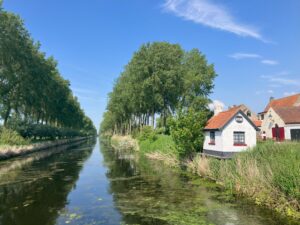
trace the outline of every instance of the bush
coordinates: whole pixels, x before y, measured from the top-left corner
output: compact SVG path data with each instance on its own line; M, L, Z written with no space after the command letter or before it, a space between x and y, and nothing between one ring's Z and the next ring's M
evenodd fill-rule
M157 139L157 136L154 130L151 126L144 126L141 130L139 135L138 136L138 140L141 141L147 140L154 141Z
M50 140L66 138L71 138L79 136L84 136L88 135L86 133L75 130L68 128L60 128L48 125L42 124L34 124L23 122L18 122L20 123L16 123L8 124L9 129L14 130L23 137L26 138L43 139Z
M25 145L30 143L28 142L30 141L26 140L15 131L5 128L1 128L0 131L0 144L7 145Z
M187 111L178 113L177 117L169 119L171 135L175 142L177 146L179 153L182 157L192 155L193 153L202 151L204 138L203 129L206 123L208 115L205 111L203 112L199 111L199 112L191 108Z

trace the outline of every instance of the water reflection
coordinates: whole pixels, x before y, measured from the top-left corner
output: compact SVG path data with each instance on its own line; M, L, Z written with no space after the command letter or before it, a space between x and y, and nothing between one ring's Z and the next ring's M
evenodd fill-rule
M137 164L131 153L114 152L107 149L110 147L102 145L101 150L104 157L105 164L109 169L106 176L110 179L110 189L116 206L123 216L122 220L124 224L221 224L239 224L243 225L276 224L296 224L296 222L289 221L281 219L268 210L263 209L245 202L245 200L234 199L231 195L212 183L196 177L192 177L182 171L164 167L161 163L149 161L142 158Z
M21 158L3 162L0 165L0 224L24 224L31 225L54 224L61 209L63 209L67 203L67 197L69 192L74 188L80 172L85 161L91 155L93 143L82 145L85 147L66 150L66 147L58 148L53 151L45 151Z
M294 224L290 221L283 220L274 215L269 211L257 207L238 199L234 199L222 189L216 185L185 173L181 171L167 168L159 163L136 157L130 152L115 152L106 145L99 145L92 142L68 149L58 149L38 153L12 160L0 162L0 225L60 225L64 224L87 225L102 224L106 225L127 224L216 224L240 224L244 225L275 224Z

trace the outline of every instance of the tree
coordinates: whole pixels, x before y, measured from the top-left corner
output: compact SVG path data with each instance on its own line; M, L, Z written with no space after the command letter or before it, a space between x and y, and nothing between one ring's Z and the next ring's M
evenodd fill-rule
M86 117L76 97L74 97L70 87L70 83L62 77L57 68L57 63L53 57L46 58L46 54L40 51L40 43L36 42L31 38L22 21L17 15L4 11L0 4L0 118L4 120L4 125L7 126L13 116L19 120L28 124L47 125L58 128L66 128L73 129L77 131L81 130L85 133L95 133L96 131L90 119Z
M132 58L116 81L113 90L109 95L109 99L106 113L101 124L101 132L125 134L135 129L141 130L142 127L150 124L150 117L152 117L152 125L154 128L155 115L160 115L159 124L168 132L170 126L172 138L175 140L182 155L201 150L203 141L203 128L210 114L207 106L210 101L208 97L214 86L213 82L216 75L213 64L209 65L204 55L196 48L186 52L178 45L165 42L155 42L142 45L138 51L134 53Z

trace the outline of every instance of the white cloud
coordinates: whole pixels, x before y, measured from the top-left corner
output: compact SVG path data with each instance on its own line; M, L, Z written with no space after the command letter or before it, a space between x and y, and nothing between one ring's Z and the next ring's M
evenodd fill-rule
M254 93L257 95L266 95L266 94L270 95L274 94L274 91L270 89L268 90L259 90Z
M285 93L282 95L287 96L295 95L297 93L295 92L284 92Z
M295 79L289 78L287 76L289 73L285 71L272 75L261 75L261 78L264 79L269 80L267 81L271 84L269 86L277 87L282 86L293 86L300 87L300 81L299 79Z
M283 85L288 85L299 86L300 88L300 80L292 79L273 77L274 78L270 78L270 81L274 83L277 83Z
M235 53L228 56L237 60L251 58L253 59L262 58L260 55L252 53Z
M236 20L227 9L220 5L215 4L208 0L165 0L165 4L163 6L165 10L174 14L177 16L187 20L213 28L233 33L239 36L250 37L266 42L260 33L257 28L247 25L242 24L236 21Z
M280 64L277 61L268 59L264 59L261 55L254 53L243 53L237 52L239 53L234 53L228 56L236 60L247 59L261 59L261 61L259 61L263 64L270 65L275 65Z
M277 62L278 61L265 59L260 62L267 65L276 65L279 63Z

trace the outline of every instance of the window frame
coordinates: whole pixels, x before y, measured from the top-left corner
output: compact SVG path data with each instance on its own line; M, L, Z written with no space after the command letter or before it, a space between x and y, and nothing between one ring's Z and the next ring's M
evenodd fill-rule
M209 145L215 145L215 131L210 131L210 138Z
M246 134L244 131L234 131L233 134L233 145L236 146L247 146L245 138Z

